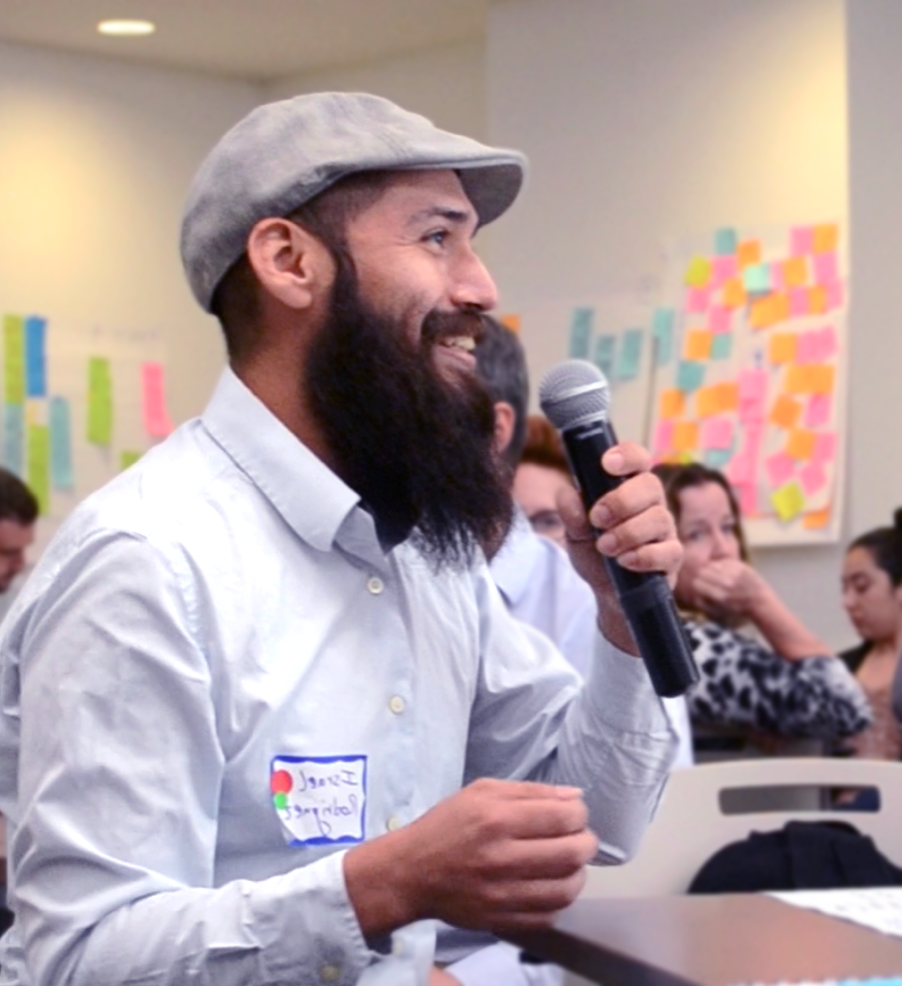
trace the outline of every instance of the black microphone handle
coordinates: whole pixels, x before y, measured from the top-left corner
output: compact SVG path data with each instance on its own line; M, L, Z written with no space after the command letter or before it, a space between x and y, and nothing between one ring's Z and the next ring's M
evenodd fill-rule
M606 565L639 652L645 664L656 693L661 696L672 697L680 695L699 680L699 673L692 654L691 646L677 611L672 592L663 574L633 572L621 566L617 560L605 557ZM606 421L596 419L587 424L566 429L561 432L573 475L578 483L587 511L600 498L620 485L623 480L607 473L601 466L600 459L608 449L618 443L611 425Z

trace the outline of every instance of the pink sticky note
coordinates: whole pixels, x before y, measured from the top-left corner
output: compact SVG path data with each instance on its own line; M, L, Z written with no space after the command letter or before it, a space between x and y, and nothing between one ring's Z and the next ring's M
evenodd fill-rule
M793 256L798 256L807 254L813 252L813 232L812 227L795 227L791 229L790 238L790 251Z
M791 316L799 316L807 314L809 309L809 298L808 289L804 288L793 288L789 293L789 307Z
M756 398L756 399L740 401L738 412L738 418L745 424L755 422L761 422L765 419L766 405L764 398Z
M754 482L750 481L741 485L738 489L738 497L740 505L740 510L743 516L748 517L754 516L757 511L757 502L756 487Z
M688 288L686 298L686 310L691 313L703 313L707 311L710 301L710 290L706 288Z
M770 274L771 286L773 291L782 291L786 288L782 262L775 262L770 264Z
M712 417L704 420L701 429L701 444L704 449L728 449L732 446L733 432L733 422L727 417Z
M826 285L827 297L827 301L826 306L828 310L842 307L844 303L845 297L844 286L842 280L836 280Z
M814 451L812 457L812 462L823 463L832 461L835 456L837 443L837 436L835 432L823 432L816 435Z
M666 419L658 422L655 432L654 443L654 451L661 452L672 450L674 426L674 421L671 419Z
M739 487L747 483L752 483L754 474L752 460L744 451L732 457L726 469L726 475L729 482L734 486Z
M813 394L809 399L805 412L804 419L805 426L809 428L818 428L827 425L830 420L832 405L832 395L826 394Z
M820 334L818 330L814 330L797 334L796 349L796 362L801 364L820 362Z
M165 437L173 431L173 426L166 410L164 383L164 369L161 363L142 363L143 416L145 429L152 437Z
M747 424L745 428L745 438L743 451L747 453L751 461L752 468L757 460L764 432L764 428L763 424Z
M815 254L813 257L813 264L816 283L824 285L829 285L835 283L838 279L838 262L836 253L827 253Z
M811 496L818 492L826 483L827 475L822 462L809 462L799 471L799 478L804 492L806 496Z
M818 330L818 362L828 362L837 352L837 341L836 330L831 325Z
M764 464L767 472L770 485L775 488L782 486L794 474L794 461L784 452L778 452L766 458Z
M736 277L738 272L738 261L735 255L728 256L719 256L712 259L711 264L711 276L712 286L716 288L720 286L726 281Z
M762 369L743 369L738 376L740 402L765 399L767 390L768 376L767 371Z
M731 331L732 323L732 315L731 310L723 306L717 305L712 307L709 317L709 327L713 333L721 334Z

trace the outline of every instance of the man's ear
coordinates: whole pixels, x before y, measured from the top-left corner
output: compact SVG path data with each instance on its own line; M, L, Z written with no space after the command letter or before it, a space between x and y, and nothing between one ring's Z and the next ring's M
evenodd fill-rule
M509 446L512 439L515 425L516 415L513 407L508 402L496 402L494 406L495 418L495 427L494 440L497 453L503 454Z
M329 251L321 241L302 227L287 219L271 217L261 220L252 228L247 241L247 254L250 265L264 290L291 309L311 308L331 287L335 274L335 263Z

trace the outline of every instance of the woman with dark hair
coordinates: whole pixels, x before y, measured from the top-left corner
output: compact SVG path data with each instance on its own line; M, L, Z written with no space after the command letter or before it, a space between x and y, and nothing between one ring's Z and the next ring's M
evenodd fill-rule
M862 643L838 655L853 673L869 699L874 713L874 722L870 727L844 744L844 751L856 756L878 759L899 760L902 755L902 729L892 712L892 685L899 661L899 653L902 642L902 509L895 511L894 525L871 530L853 540L845 555L842 574L842 601L851 622L862 639Z
M764 578L750 565L737 502L724 474L699 464L658 466L655 470L664 484L668 505L675 518L685 555L675 590L702 679L689 695L689 709L694 722L700 725L741 727L772 736L832 739L854 735L866 727L871 717L866 696L845 664L787 608Z

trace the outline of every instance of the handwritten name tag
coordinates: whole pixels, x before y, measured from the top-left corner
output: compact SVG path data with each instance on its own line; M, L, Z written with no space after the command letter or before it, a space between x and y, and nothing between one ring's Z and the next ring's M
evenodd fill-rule
M291 837L290 844L294 846L362 843L365 837L366 774L367 757L362 755L326 757L296 757L284 755L273 758L271 766L271 788L274 806L285 828Z

